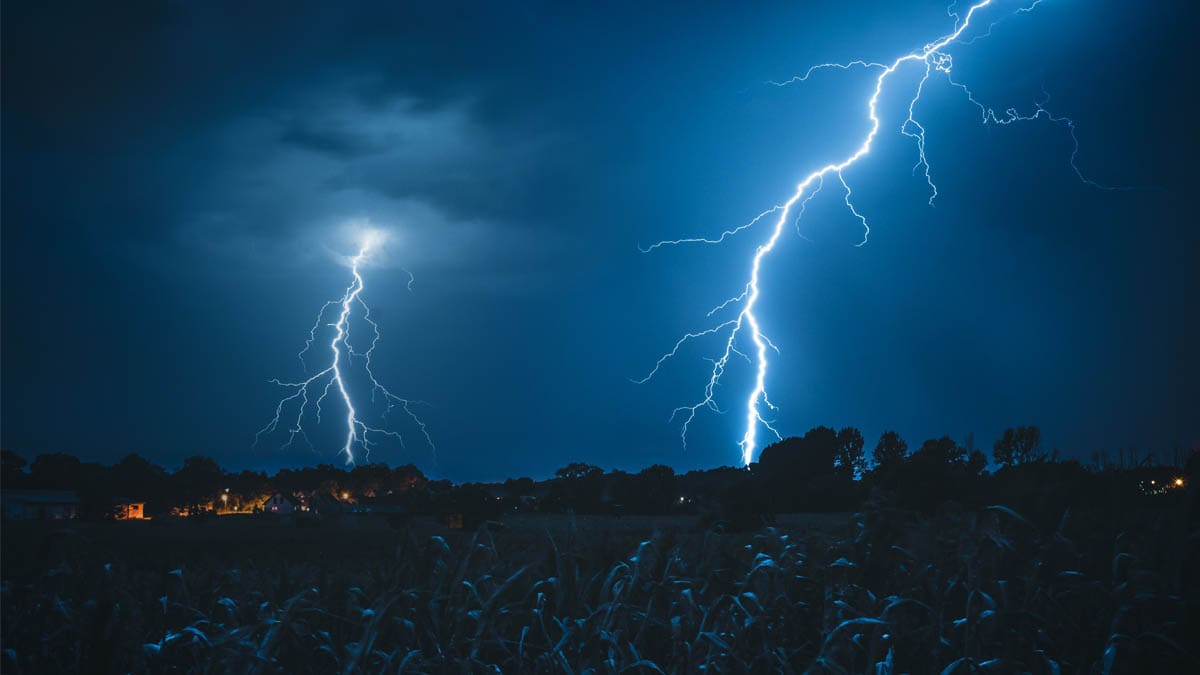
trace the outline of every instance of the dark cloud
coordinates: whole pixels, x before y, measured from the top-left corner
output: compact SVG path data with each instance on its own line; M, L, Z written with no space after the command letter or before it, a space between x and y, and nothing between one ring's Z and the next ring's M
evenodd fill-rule
M280 139L283 143L344 160L358 159L381 151L385 148L362 134L344 127L318 126L297 122L287 126Z

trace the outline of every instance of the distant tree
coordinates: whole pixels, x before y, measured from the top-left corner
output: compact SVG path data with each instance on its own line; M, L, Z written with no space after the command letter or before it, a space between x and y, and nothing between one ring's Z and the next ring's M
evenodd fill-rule
M861 454L860 442L851 431L841 435L843 443L839 444L839 433L828 427L821 426L811 429L802 437L785 439L764 448L752 473L755 484L741 491L748 503L739 505L735 500L724 500L726 506L736 510L749 508L751 512L761 514L806 511L823 511L848 509L857 498L858 487L853 479L852 463L844 470L838 463L839 451L852 458L856 446Z
M912 459L918 463L927 464L962 465L966 463L966 451L947 435L936 439L927 439L913 455Z
M481 520L497 515L497 506L483 483L469 483L457 486L451 489L444 503L443 510L449 513L458 514L463 517L462 523L464 528L473 529Z
M15 452L8 450L2 450L0 453L0 470L5 471L22 471L27 464L26 460Z
M393 472L386 464L377 463L355 465L342 487L357 496L364 497L374 497L384 492Z
M603 469L579 461L558 469L555 474L559 479L552 484L549 502L564 510L572 510L578 513L596 513L600 511L605 485Z
M449 494L454 487L452 482L446 478L441 480L431 481L427 484L427 489L430 494L437 496L441 496Z
M866 468L866 460L864 450L864 440L860 431L853 427L846 427L837 432L834 462L837 470L842 475L852 477L858 472Z
M756 469L765 476L794 480L828 475L834 472L834 465L838 447L837 432L827 427L821 426L812 429L806 433L804 437L791 437L767 446L760 455Z
M113 498L123 498L139 500L146 502L148 512L154 513L167 509L171 505L167 502L171 492L168 482L168 474L165 469L136 454L129 454L111 467L109 491Z
M974 476L980 476L986 468L987 464L987 458L980 450L971 450L968 455L966 468L969 475Z
M394 467L391 473L388 484L388 489L393 492L403 493L413 489L417 489L423 487L428 481L424 474L415 465L409 464Z
M173 474L171 479L175 492L177 505L195 507L213 500L224 487L226 479L225 472L212 458L200 456L194 456L186 459L180 469Z
M993 459L999 464L1006 466L1020 465L1028 462L1042 459L1041 446L1041 436L1039 428L1035 426L1023 426L1015 429L1011 428L1006 429L1001 438L997 440L993 447Z
M49 489L76 490L81 485L82 465L78 458L64 453L51 453L37 456L30 466L31 482L36 488Z
M0 455L0 479L4 489L14 489L22 487L27 483L29 476L23 470L27 463L25 459L16 453L9 450L1 450Z
M112 478L117 488L127 494L123 496L143 498L147 496L147 491L152 490L155 483L161 483L167 476L166 470L137 454L131 453L123 458L113 466Z
M889 466L904 459L907 452L907 443L894 431L885 431L880 438L872 453L872 460L877 467Z
M601 468L581 462L575 462L556 470L555 475L560 478L572 480L595 478L602 476L604 472Z
M675 475L674 471L671 467L661 464L655 464L641 470L637 475L652 480L658 481L661 483L669 483L674 481Z
M284 469L279 471L272 481L278 491L287 494L300 494L320 492L332 495L345 480L350 473L340 468L327 464L320 464L314 467L306 467L298 469ZM322 486L328 488L323 490Z
M226 482L234 497L235 502L227 505L242 511L261 509L274 493L271 483L265 473L245 470L237 474L231 474L226 477Z
M982 470L985 458L977 451L971 456L949 436L925 440L921 446L903 461L893 462L887 470L879 473L880 485L894 494L898 503L902 508L926 511L931 510L948 501L963 504L970 504L980 496L977 470Z
M508 478L503 484L506 491L510 496L516 497L520 497L532 495L535 489L535 484L532 478L525 477L519 478Z
M668 466L657 464L644 469L633 477L634 492L631 496L634 503L624 504L633 511L654 514L664 514L669 512L675 505L677 498L676 477L673 469Z

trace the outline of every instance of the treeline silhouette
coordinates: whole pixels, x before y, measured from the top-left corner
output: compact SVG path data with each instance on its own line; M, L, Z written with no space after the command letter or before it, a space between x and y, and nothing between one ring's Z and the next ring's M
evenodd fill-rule
M884 432L869 451L860 431L852 427L837 430L822 426L768 446L749 469L726 467L677 474L669 466L655 465L633 473L574 462L559 469L549 481L515 478L499 483L454 484L446 480L430 480L415 465L369 464L343 468L326 464L300 469L283 469L273 475L255 471L229 472L209 457L193 456L172 472L134 453L110 466L83 461L66 453L42 454L30 462L11 451L3 450L3 489L74 490L79 496L82 517L104 519L118 501L144 501L147 515L257 512L272 495L284 495L297 504L323 504L326 510L354 510L417 514L461 514L468 522L518 511L620 515L696 514L741 530L769 523L777 513L858 510L868 501L926 513L949 505L969 509L1003 502L1033 516L1057 517L1070 507L1086 505L1112 509L1141 500L1190 493L1197 466L1196 450L1164 460L1123 451L1113 460L1097 452L1088 465L1042 449L1040 431L1034 426L1010 428L993 444L990 461L969 436L963 445L946 436L925 441L913 450L895 431Z

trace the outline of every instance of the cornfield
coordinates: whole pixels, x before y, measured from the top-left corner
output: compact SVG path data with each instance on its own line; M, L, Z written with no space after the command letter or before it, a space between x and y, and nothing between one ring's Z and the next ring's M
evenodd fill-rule
M3 672L356 673L445 672L568 673L802 672L825 673L1197 673L1195 624L1184 598L1191 571L1185 560L1189 544L1168 514L1122 533L1064 516L1056 526L1035 525L1010 508L994 506L976 512L946 511L928 517L876 507L853 516L833 533L783 526L747 533L668 523L642 539L616 524L585 529L569 519L559 528L488 522L473 533L388 532L369 553L332 550L259 558L243 555L222 562L219 553L170 569L100 556L81 533L60 532L54 545L41 542L46 568L3 580Z

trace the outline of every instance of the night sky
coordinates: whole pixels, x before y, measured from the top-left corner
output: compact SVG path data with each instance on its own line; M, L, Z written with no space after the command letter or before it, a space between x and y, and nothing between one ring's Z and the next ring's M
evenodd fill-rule
M954 28L941 0L929 2L605 3L590 9L575 3L334 3L9 2L3 16L2 444L28 458L56 450L107 463L135 451L169 467L203 453L232 468L264 469L338 461L336 441L281 451L278 442L250 447L281 393L268 380L300 375L296 357L319 306L346 288L347 222L368 221L393 232L385 263L367 268L366 298L384 334L375 355L376 374L395 392L430 403L419 410L437 444L436 457L418 443L377 449L372 458L459 481L547 475L572 460L632 471L656 462L684 469L737 464L749 369L736 364L717 395L728 415L700 414L684 449L668 414L699 398L719 342L697 342L647 385L633 384L682 333L706 327L705 311L739 291L764 228L741 234L721 247L637 248L661 239L718 233L785 199L802 176L855 148L867 128L862 104L874 80L868 71L832 72L788 89L770 86L822 61L888 60ZM1080 169L1092 180L1133 189L1104 192L1081 183L1070 168L1071 137L1055 125L984 126L961 93L934 79L918 109L940 198L930 209L913 142L897 133L903 101L883 101L884 129L871 156L846 174L873 231L869 244L832 189L807 209L801 238L790 232L766 263L759 316L782 353L772 357L769 388L785 436L819 425L861 427L869 443L892 427L911 443L944 433L987 449L1006 426L1037 424L1047 445L1084 460L1101 447L1167 451L1200 443L1200 359L1196 356L1200 250L1195 212L1194 11L1188 2L1045 0L1034 11L1004 20L987 39L953 49L956 76L999 111L1052 95L1048 107L1077 121Z

